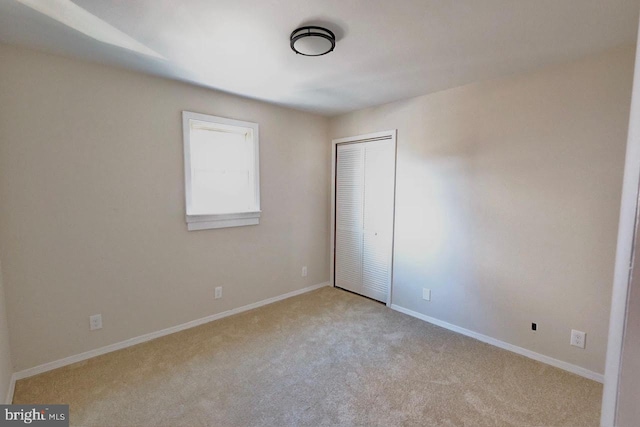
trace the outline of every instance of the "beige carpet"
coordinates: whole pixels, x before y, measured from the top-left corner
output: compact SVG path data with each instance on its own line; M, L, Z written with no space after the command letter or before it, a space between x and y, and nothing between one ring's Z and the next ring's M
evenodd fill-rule
M599 384L398 313L370 300L333 288L324 288L316 291L21 381L17 383L14 403L70 403L71 424L77 426L403 426L566 426L585 427L598 425L602 388Z

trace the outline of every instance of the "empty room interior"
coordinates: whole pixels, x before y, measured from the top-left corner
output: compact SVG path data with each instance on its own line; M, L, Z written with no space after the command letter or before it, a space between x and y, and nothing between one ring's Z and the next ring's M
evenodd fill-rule
M0 397L0 425L103 426L405 426L640 427L640 269L635 257L640 171L640 74L636 56L640 0L473 0L235 1L1 0L0 5Z

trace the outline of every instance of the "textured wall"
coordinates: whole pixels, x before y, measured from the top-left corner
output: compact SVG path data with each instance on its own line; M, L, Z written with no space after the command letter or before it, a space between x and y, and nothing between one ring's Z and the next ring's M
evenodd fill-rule
M65 357L313 285L328 281L328 232L330 150L327 118L290 110L160 78L0 45L0 201L0 253L3 263L13 358L18 370ZM185 110L256 122L260 124L261 224L256 226L188 232L185 223L182 126L180 111ZM102 313L104 329L90 333L88 315ZM225 287L222 300L213 299L215 285ZM308 277L301 278L301 266L308 265Z
M634 48L628 46L577 61L499 80L488 81L338 116L330 122L330 137L335 138L398 128L398 144L393 303L401 306L528 349L602 373L604 366L621 187L633 71ZM586 350L569 346L571 328L588 332ZM421 300L422 287L433 289L431 302ZM530 322L538 322L538 332L531 332Z

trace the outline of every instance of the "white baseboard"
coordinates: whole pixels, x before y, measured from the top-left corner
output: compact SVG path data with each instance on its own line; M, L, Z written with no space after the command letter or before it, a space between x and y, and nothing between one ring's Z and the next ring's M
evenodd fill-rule
M391 308L396 311L403 313L435 325L476 339L483 342L515 353L546 364L556 367L575 374L601 383L604 383L604 375L594 372L582 367L566 362L520 347L499 340L455 325L396 305L392 303Z
M142 343L164 336L230 316L283 300L330 285L328 282L304 288L254 303L198 319L182 324L112 344L82 353L33 367L14 373L12 377L12 385L10 386L11 398L13 397L13 388L16 380L23 379L101 355Z
M13 373L10 379L10 382L5 401L5 404L12 404L15 388L16 379L16 375L17 374Z

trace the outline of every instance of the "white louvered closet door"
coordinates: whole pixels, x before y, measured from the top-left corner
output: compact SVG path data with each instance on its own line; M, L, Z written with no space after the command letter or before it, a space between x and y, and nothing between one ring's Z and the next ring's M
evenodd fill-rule
M395 170L395 146L393 141L387 140L345 144L337 146L336 171L336 218L335 251L335 285L339 287L387 303L391 281L391 267L393 236L394 192Z
M337 146L336 171L336 225L335 248L335 285L345 289L360 293L362 286L362 263L364 220L364 203L365 149L364 144L349 144Z

